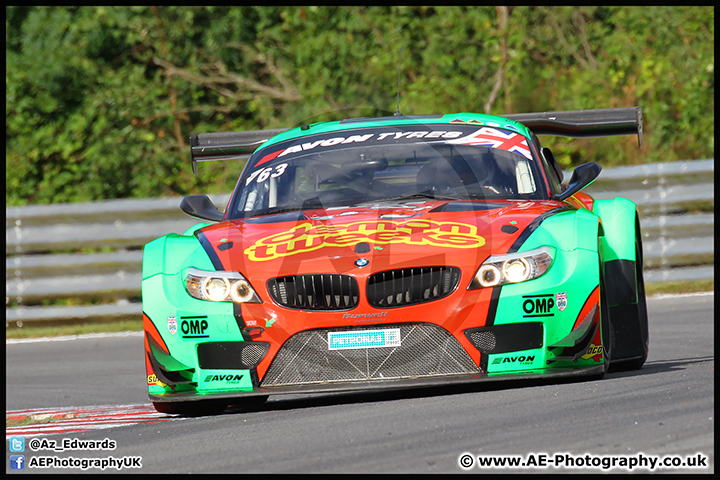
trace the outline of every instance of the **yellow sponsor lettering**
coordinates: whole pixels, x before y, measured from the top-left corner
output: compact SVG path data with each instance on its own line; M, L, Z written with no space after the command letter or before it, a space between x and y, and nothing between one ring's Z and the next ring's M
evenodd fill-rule
M164 387L167 385L162 382L158 380L156 374L152 374L147 376L147 381L148 385L158 385L162 387Z
M484 246L485 238L477 234L477 227L473 225L453 222L440 222L413 219L403 222L380 220L357 222L341 225L326 225L314 226L309 222L302 223L287 231L268 236L257 241L243 252L253 261L264 261L315 250L326 247L343 247L352 246L362 242L385 245L392 244L423 245L454 248L474 248Z
M588 348L585 353L581 358L586 360L597 355L598 355L602 354L603 350L601 345L597 345L591 344Z

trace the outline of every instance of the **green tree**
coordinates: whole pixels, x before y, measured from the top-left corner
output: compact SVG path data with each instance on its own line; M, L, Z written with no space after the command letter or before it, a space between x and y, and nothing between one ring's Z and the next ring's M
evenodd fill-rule
M230 191L243 163L225 162L203 164L194 177L189 166L189 135L205 132L290 127L314 121L389 114L395 111L400 60L400 111L406 115L467 111L507 113L642 105L646 120L643 150L630 137L584 140L544 137L566 168L593 160L605 165L704 158L714 156L714 7L433 7L413 6L331 7L88 7L6 6L6 201L11 205Z

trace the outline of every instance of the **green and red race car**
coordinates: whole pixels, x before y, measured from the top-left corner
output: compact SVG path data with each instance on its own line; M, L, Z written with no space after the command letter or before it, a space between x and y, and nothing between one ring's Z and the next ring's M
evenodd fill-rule
M643 138L640 107L495 116L470 113L349 119L311 124L285 131L260 131L201 134L192 137L193 169L199 161L249 158L223 214L204 194L184 198L181 210L211 223L199 223L180 235L171 232L144 247L142 291L148 395L159 412L191 414L267 400L269 395L383 389L505 379L575 376L602 377L609 368L638 369L647 358L648 342L640 225L636 205L624 198L597 200L582 192L602 171L597 162L577 166L568 184L563 186L563 173L549 149L541 147L537 135L580 137L635 134Z

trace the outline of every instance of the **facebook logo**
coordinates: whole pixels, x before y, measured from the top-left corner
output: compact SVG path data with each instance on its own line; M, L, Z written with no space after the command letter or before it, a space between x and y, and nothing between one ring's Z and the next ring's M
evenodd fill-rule
M12 452L24 452L25 446L25 441L24 437L11 437L9 443L9 450Z
M24 455L10 455L10 469L13 470L23 470L24 468L25 463L25 459Z

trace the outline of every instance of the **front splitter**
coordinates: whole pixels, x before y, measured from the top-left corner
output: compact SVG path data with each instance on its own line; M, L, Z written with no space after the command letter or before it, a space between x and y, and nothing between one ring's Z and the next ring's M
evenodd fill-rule
M562 369L527 371L512 373L492 374L478 373L410 378L344 382L331 382L263 387L257 387L250 391L226 390L201 393L188 391L159 395L150 394L149 399L153 402L175 402L198 401L203 400L243 398L272 395L305 394L382 390L395 390L434 386L451 385L496 381L510 381L533 380L547 378L563 379L576 377L597 376L602 375L604 368L603 364L597 366L579 369Z

